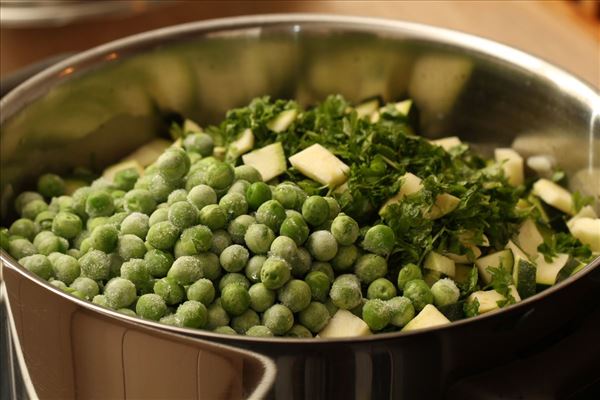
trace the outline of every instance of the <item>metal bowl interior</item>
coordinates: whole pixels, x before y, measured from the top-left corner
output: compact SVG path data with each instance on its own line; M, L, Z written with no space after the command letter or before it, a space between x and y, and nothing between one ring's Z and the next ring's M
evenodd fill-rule
M2 170L0 181L3 220L10 218L10 205L15 193L24 188L42 171L64 171L77 165L100 169L157 135L166 134L165 117L174 114L189 116L203 125L218 122L228 109L245 104L255 96L269 95L276 98L295 98L307 106L332 93L339 93L356 102L376 95L387 101L411 97L420 109L420 128L423 135L433 137L457 134L485 152L495 147L512 145L524 155L547 155L552 157L572 176L597 170L600 165L599 116L599 99L596 91L570 75L540 60L506 46L464 34L420 25L371 19L309 15L275 15L237 18L189 24L142 34L104 45L68 59L37 75L6 96L1 102L0 162ZM569 280L512 308L522 307L569 284ZM4 252L1 257L5 265L28 275ZM162 327L191 335L216 336L208 332ZM121 315L86 303L100 312L124 319ZM477 319L493 317L486 315L460 323L475 323ZM597 260L580 274L586 273L598 264Z

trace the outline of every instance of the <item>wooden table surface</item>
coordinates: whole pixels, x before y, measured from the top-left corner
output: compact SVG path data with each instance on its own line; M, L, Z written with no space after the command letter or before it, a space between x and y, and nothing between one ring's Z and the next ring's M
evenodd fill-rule
M27 64L58 53L78 51L124 36L143 31L184 22L237 15L282 12L313 12L380 17L418 22L455 29L492 39L518 48L545 59L571 72L595 86L600 88L600 25L578 15L572 6L561 0L531 1L375 1L177 1L173 0L160 7L153 7L133 15L90 20L54 28L12 28L2 27L0 31L0 77ZM138 0L137 7L144 6Z

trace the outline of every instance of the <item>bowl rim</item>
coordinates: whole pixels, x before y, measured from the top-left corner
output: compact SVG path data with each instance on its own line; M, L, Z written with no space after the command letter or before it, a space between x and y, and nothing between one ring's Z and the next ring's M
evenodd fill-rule
M375 33L385 31L462 48L506 62L538 75L555 84L569 95L590 106L592 111L590 129L600 122L600 94L590 86L567 72L541 59L509 46L477 36L453 30L416 23L377 18L320 14L292 13L282 14L255 15L214 19L170 26L133 35L97 46L70 57L40 72L19 85L0 100L0 124L28 105L27 92L36 89L53 87L60 83L54 80L62 77L60 73L70 68L85 68L108 60L105 56L119 50L125 53L141 51L147 46L173 41L182 36L219 31L269 27L277 25L299 27L303 24L331 24ZM0 262L3 267L11 269L28 279L81 306L128 323L140 324L200 339L215 339L222 343L243 343L322 345L333 343L346 343L379 341L399 339L457 328L510 313L514 313L568 286L600 266L600 256L594 259L575 275L529 298L500 310L453 322L449 324L406 332L399 331L358 337L300 339L285 337L263 338L240 335L232 336L215 333L207 330L176 327L122 314L67 294L24 268L3 249L0 253Z

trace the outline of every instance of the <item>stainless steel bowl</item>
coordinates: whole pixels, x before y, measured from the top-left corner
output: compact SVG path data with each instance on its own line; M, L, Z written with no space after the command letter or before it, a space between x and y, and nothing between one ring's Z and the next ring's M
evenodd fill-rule
M80 164L100 169L165 129L164 116L175 113L189 116L204 125L218 121L227 109L244 104L259 95L297 99L309 105L332 93L341 93L353 102L379 94L386 100L412 97L421 111L421 131L427 136L459 135L484 151L500 145L514 145L523 155L551 155L584 189L597 196L600 152L599 129L600 101L598 92L565 72L525 53L481 38L422 25L364 18L293 14L234 18L181 25L122 39L69 58L28 80L0 101L0 188L3 219L10 218L11 198L43 170L61 171ZM511 360L570 320L576 305L587 299L600 286L598 258L576 276L509 308L439 328L407 333L394 333L335 340L266 339L219 335L204 331L170 327L130 317L75 299L33 276L2 251L4 299L12 327L13 351L20 354L33 386L41 398L101 397L216 398L260 397L291 398L430 398L442 396L458 379L474 371Z

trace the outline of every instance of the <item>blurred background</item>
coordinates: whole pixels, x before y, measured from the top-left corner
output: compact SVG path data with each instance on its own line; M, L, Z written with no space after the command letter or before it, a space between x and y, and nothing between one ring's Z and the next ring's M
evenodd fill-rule
M455 29L489 38L518 48L545 59L571 72L595 86L600 88L600 0L482 1L218 1L164 0L0 0L0 78L5 79L24 67L49 58L83 50L117 38L148 30L185 22L248 14L293 12L326 13L380 17L418 22Z

